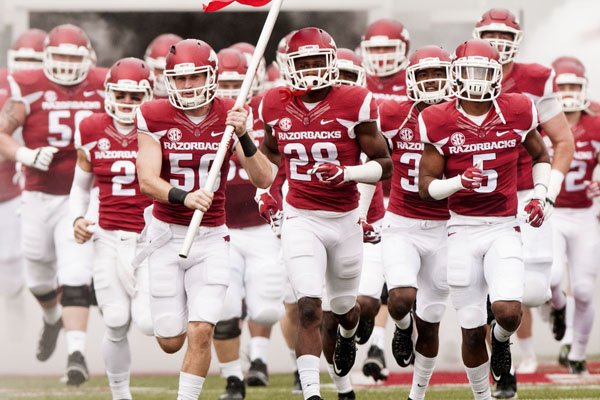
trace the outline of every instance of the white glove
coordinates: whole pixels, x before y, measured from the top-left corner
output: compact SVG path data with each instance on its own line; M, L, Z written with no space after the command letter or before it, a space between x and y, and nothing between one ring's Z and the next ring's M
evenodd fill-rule
M16 161L33 168L44 171L48 171L49 167L52 162L55 153L59 151L57 147L49 146L42 147L35 149L30 149L22 145L16 152Z

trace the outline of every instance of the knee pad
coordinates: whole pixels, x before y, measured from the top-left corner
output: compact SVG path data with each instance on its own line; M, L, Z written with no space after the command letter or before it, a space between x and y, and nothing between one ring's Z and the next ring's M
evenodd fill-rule
M341 315L348 313L356 304L356 296L340 296L335 298L330 299L330 306L331 310L334 314Z
M486 324L486 309L481 307L473 306L467 306L457 310L457 315L460 326L465 329L473 329L482 326Z
M426 306L421 309L417 306L417 316L424 321L432 324L440 322L445 312L446 308L445 304L432 304L427 306Z
M129 323L125 324L126 325L115 327L111 327L107 326L106 328L105 335L107 339L113 342L119 342L127 338L127 334L129 329Z
M85 307L89 307L90 303L90 288L88 285L76 286L71 286L64 285L62 288L62 293L61 304L63 307L74 306Z
M219 340L225 340L237 338L241 335L240 323L238 318L233 318L228 320L220 321L215 325L214 334L214 339Z
M48 292L43 292L38 288L30 288L30 291L39 302L45 302L50 301L56 298L58 294L58 290L52 290Z
M261 308L250 316L251 320L261 325L267 326L271 326L278 322L282 318L284 313L284 309L283 304L279 304L279 306L271 305Z
M128 308L116 305L110 305L108 306L102 306L101 311L102 317L105 324L108 328L114 328L124 326L129 324L130 318L130 314Z
M154 319L154 333L156 337L163 338L171 338L179 336L185 332L187 324L185 320L179 316L174 314L162 314Z
M579 281L572 284L572 294L577 304L578 303L592 303L594 296L595 284L595 280L591 279L588 281Z

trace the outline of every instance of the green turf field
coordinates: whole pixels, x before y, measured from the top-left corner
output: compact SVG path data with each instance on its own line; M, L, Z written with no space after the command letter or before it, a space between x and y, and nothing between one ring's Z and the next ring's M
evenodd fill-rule
M0 399L5 400L30 399L59 400L70 399L79 400L110 400L110 393L104 377L95 377L89 382L78 388L68 388L55 377L47 378L0 377ZM551 385L523 385L519 391L519 399L600 399L600 386L570 387ZM132 392L135 399L159 400L176 398L177 376L144 376L132 378ZM290 390L292 382L292 375L272 375L269 388L249 389L246 398L250 400L301 400L301 396L292 396ZM357 389L357 399L388 400L407 399L409 387L378 387L366 389ZM470 388L458 387L453 388L436 386L428 392L427 399L472 399ZM217 399L224 387L224 380L218 377L209 377L203 391L201 399ZM338 399L331 386L329 378L323 375L322 380L326 384L322 394L326 400Z

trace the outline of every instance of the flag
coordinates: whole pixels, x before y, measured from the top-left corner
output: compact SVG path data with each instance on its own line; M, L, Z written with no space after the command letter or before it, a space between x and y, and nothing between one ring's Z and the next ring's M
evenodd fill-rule
M225 7L234 2L234 1L238 3L254 7L260 7L267 4L272 0L202 0L203 12L213 12Z

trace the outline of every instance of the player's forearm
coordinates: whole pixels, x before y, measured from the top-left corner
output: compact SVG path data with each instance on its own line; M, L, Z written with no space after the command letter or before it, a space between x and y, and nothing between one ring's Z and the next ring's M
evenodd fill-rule
M552 168L557 170L565 174L569 171L571 162L573 158L573 154L575 149L572 135L564 114L561 113L542 124L542 127L551 141L554 152L552 160Z

